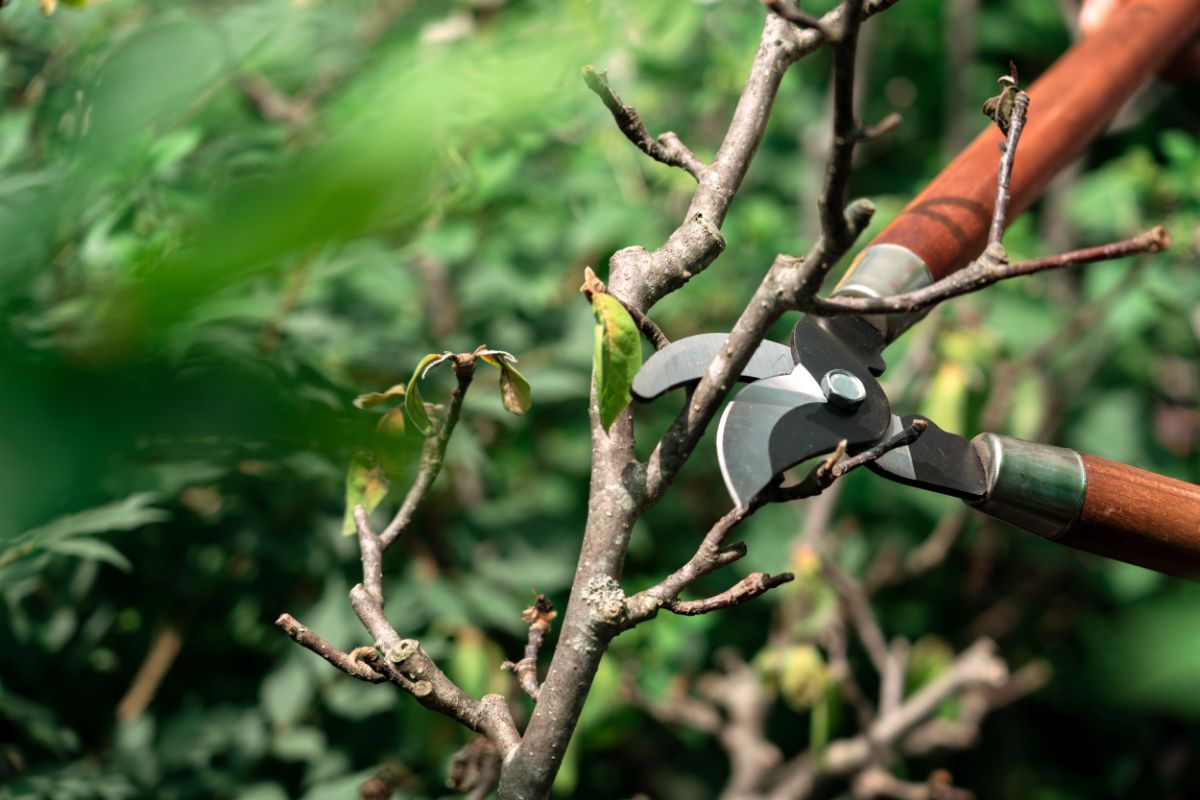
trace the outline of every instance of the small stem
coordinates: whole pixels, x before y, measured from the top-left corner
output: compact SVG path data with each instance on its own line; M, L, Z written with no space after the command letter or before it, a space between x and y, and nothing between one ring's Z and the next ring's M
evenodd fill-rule
M417 508L424 499L438 476L442 467L448 442L459 420L464 399L474 375L475 359L471 354L453 356L453 369L458 382L449 402L445 419L439 430L424 442L417 477L391 522L378 536L381 550L386 550L403 535Z
M361 680L376 683L388 682L388 677L375 671L365 663L360 654L354 656L343 652L334 647L303 625L295 618L289 614L284 613L276 620L276 624L291 638L302 646L315 653L340 670Z
M686 616L693 616L736 606L748 601L778 586L793 580L795 576L789 572L774 576L761 572L756 572L744 578L722 593L700 600L687 601L673 600L663 606L673 613Z
M1005 227L1010 195L1011 176L1019 140L1026 120L1030 99L1027 93L1018 90L1015 97L1004 149L1001 159L997 184L997 190L988 242L992 245L1000 245Z
M506 661L501 665L503 669L511 670L516 674L521 688L534 702L538 699L540 688L538 677L538 657L545 635L551 630L551 623L557 614L551 601L544 595L538 595L533 604L523 611L523 619L529 623L528 636L523 658L515 663Z
M706 167L682 142L674 132L666 132L656 139L651 136L635 108L624 104L610 85L606 73L588 65L582 71L585 83L602 101L612 115L618 127L628 140L653 159L667 165L681 168L698 180Z

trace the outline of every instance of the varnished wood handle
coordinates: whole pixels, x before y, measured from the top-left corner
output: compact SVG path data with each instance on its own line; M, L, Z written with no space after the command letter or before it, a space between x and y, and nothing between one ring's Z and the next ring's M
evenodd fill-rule
M1087 485L1079 516L1056 541L1072 547L1176 576L1200 581L1200 487L1094 456L1082 455Z
M1137 0L1123 4L1104 27L1082 40L1065 53L1029 90L1031 100L1028 121L1021 138L1012 179L1009 221L1029 207L1052 177L1075 157L1103 130L1125 101L1200 29L1200 0ZM993 126L988 126L871 244L897 244L920 256L936 280L958 270L980 254L985 244L993 207L1002 134Z

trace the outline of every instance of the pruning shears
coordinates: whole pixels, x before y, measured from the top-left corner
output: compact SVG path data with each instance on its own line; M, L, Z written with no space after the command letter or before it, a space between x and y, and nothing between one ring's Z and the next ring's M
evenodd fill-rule
M727 488L737 506L747 506L788 468L845 444L850 453L877 447L915 425L925 427L920 436L868 463L872 471L894 481L963 499L981 511L1060 543L1177 576L1200 579L1200 487L1071 450L986 432L970 440L937 427L930 419L895 412L877 378L885 369L884 349L921 317L921 313L801 318L786 344L766 341L758 348L740 376L749 383L725 407L717 428L718 458ZM1200 0L1139 0L1127 4L1107 25L1067 51L1029 90L1031 110L1012 177L1011 219L1028 207L1057 171L1100 133L1124 101L1200 28ZM983 251L992 214L999 132L991 127L974 140L858 257L834 292L834 296L883 297L921 288L962 268ZM725 334L713 333L677 340L649 358L633 381L633 396L645 401L700 379L725 342Z

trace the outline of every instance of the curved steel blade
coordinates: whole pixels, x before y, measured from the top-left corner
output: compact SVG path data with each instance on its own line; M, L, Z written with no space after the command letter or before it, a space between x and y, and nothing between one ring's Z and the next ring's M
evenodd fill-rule
M729 334L721 333L693 335L673 342L647 359L635 377L631 389L633 396L640 400L648 401L674 388L700 380L727 340ZM789 373L795 365L790 347L773 341L764 341L759 346L744 369L739 379L743 381L754 381Z
M901 418L893 415L886 435L897 433L911 425L916 418L925 419L927 428L912 444L892 450L867 465L872 471L898 482L971 501L981 499L986 493L987 481L986 472L977 450L966 438L944 431L926 418L914 414Z
M887 430L890 414L888 403L877 383L866 384L868 398L858 410L844 410L828 404L817 379L801 364L787 375L758 381L741 391L722 414L717 433L718 459L727 488L736 505L743 507L785 470L815 456L830 452L844 439L851 448L874 445Z

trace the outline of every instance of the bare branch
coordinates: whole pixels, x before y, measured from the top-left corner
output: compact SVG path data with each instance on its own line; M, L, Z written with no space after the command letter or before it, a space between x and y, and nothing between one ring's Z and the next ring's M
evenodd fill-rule
M878 674L883 677L888 671L889 654L888 647L880 626L870 606L870 602L859 584L831 558L826 557L821 559L821 568L839 597L854 625L860 639Z
M888 114L878 122L873 125L860 129L859 134L860 141L872 141L880 138L896 130L902 123L903 119L901 115L895 112Z
M698 180L706 167L680 140L673 132L664 133L656 139L651 136L637 112L632 106L624 105L618 95L612 90L605 71L597 71L590 64L581 70L588 88L599 96L612 115L618 127L628 140L653 159L667 165L682 168Z
M833 452L807 475L804 480L796 484L767 490L767 498L772 502L784 502L816 496L828 488L837 479L859 467L876 460L892 450L912 444L926 429L928 424L924 419L917 418L911 425L880 443L851 457L844 457L847 442L843 440Z
M864 590L870 594L880 589L923 574L942 563L961 534L968 516L968 507L958 505L944 513L925 540L905 555L898 552L898 547L894 542L888 543L867 570L863 580Z
M452 394L443 423L434 435L426 439L423 447L417 476L392 520L379 535L380 550L387 550L405 532L417 508L424 499L441 471L448 442L460 418L463 401L474 375L475 359L472 355L453 356L453 369L458 383Z
M1007 211L1010 199L1011 176L1020 136L1023 130L1030 101L1029 95L1017 89L1006 133L1006 138L997 181L997 191L989 234L988 245L1000 245L1007 220Z
M765 796L770 800L791 800L808 796L820 775L845 776L856 772L872 761L877 751L904 745L906 737L932 716L945 700L973 689L1004 686L1007 679L1007 667L995 654L995 644L989 640L981 639L959 655L945 672L904 701L893 713L880 716L867 732L829 743L819 761L810 750L801 754L782 767L772 788Z
M697 550L687 563L659 583L628 598L626 604L628 624L632 626L655 616L658 609L672 604L684 590L705 576L745 555L745 545L722 547L731 532L762 506L761 501L742 508L735 508L722 517L706 534Z
M546 634L550 631L551 623L557 615L552 603L545 595L539 594L532 605L524 610L522 617L529 625L528 637L523 659L515 663L506 661L500 666L515 673L523 691L536 702L540 689L538 678L538 656Z
M837 41L841 32L835 28L826 25L821 18L806 12L782 0L764 0L764 4L774 13L802 28L814 29L829 41Z
M900 780L883 769L877 767L865 770L854 780L854 797L866 800L874 798L890 798L894 800L975 800L975 795L970 791L954 787L951 782L949 774L943 770L935 771L926 782L919 783Z
M736 606L756 597L778 586L793 580L795 576L789 572L774 576L761 572L756 572L747 576L722 593L701 600L687 601L674 600L664 604L668 610L678 615L693 616Z
M850 234L845 214L846 195L855 147L859 139L859 127L855 111L854 87L859 27L863 17L864 0L848 0L839 31L840 35L834 46L833 69L833 144L826 171L824 186L818 201L823 236L836 244L845 243Z
M387 682L389 679L386 675L378 673L361 660L361 654L347 654L335 648L314 633L289 614L284 613L276 620L276 624L291 638L302 646L315 653L340 670L352 676L368 682L377 683Z
M1080 249L1054 256L1010 264L995 260L989 251L966 268L919 290L882 298L839 297L835 298L814 298L804 310L823 316L902 313L925 309L951 298L979 290L1002 280L1044 271L1127 257L1138 254L1153 254L1168 248L1171 242L1168 232L1160 225L1151 230L1125 240L1104 245Z
M351 603L364 626L375 639L380 654L364 659L389 673L389 679L413 695L423 706L456 719L470 729L484 734L490 738L501 753L507 753L519 743L520 739L505 700L499 695L488 695L477 701L467 695L440 670L415 639L402 639L387 621L382 608L361 584L357 584L350 592ZM408 683L399 680L397 676L403 677Z
M892 642L888 650L884 668L880 676L880 715L892 714L899 706L903 699L905 670L909 651L908 641L902 637L896 637Z

